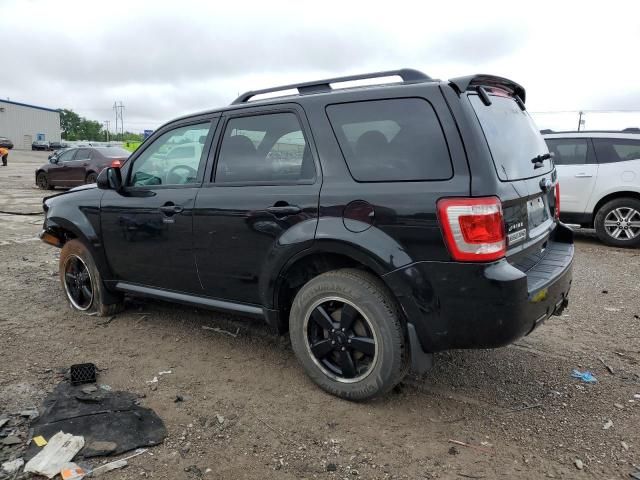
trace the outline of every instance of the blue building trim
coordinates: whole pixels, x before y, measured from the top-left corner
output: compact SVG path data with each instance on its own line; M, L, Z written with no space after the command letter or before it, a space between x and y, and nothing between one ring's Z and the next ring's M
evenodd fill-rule
M8 100L0 99L0 103L4 103L21 106L52 112L60 112L60 109L53 109L34 105L18 102Z

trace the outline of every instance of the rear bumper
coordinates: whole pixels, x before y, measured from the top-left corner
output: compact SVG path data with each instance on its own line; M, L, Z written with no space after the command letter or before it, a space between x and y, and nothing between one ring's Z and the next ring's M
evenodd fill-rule
M420 345L411 345L412 349L420 348L425 352L434 352L451 349L492 348L507 345L528 334L553 314L560 314L567 304L567 298L572 282L572 268L574 252L572 231L560 223L547 243L544 252L529 260L528 264L513 265L505 259L489 264L481 264L446 262L418 262L385 275L385 279L397 296L409 322L413 325Z

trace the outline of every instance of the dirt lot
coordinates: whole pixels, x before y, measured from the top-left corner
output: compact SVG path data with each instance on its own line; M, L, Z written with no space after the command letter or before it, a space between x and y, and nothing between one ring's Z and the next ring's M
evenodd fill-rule
M146 394L142 404L152 408L165 420L169 433L165 443L132 460L126 469L108 474L112 478L304 478L408 478L412 479L515 478L626 478L640 466L640 399L633 397L640 393L640 251L609 248L598 243L591 233L579 233L570 306L562 317L554 317L534 333L511 347L487 351L455 351L437 355L435 369L421 378L412 377L388 397L360 404L346 402L323 393L304 376L286 339L273 336L262 324L212 312L150 301L133 301L127 310L110 321L72 312L63 298L57 276L58 250L34 240L42 221L41 216L0 215L0 414L37 404L59 381L56 370L90 360L100 367L100 381L118 389ZM0 169L0 211L39 212L42 193L34 188L33 168L47 159L44 153L11 151L9 167ZM588 369L598 377L598 384L584 384L570 377L573 368ZM237 338L201 328L211 326L239 333ZM166 369L173 373L161 376L154 390L146 382ZM449 439L464 442L477 448L449 443ZM582 471L575 466L576 458L584 462ZM185 401L174 402L179 394ZM222 424L215 415L225 416Z

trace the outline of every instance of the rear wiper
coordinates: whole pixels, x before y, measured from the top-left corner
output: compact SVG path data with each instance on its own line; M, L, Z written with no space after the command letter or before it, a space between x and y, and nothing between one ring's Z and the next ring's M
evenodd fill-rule
M534 157L531 161L534 165L534 169L536 169L542 167L544 161L553 158L553 153L544 153L546 154L541 154Z

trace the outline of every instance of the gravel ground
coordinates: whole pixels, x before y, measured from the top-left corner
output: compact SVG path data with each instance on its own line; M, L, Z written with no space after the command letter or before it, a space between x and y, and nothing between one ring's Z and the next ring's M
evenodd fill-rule
M640 467L640 393L640 250L622 250L601 245L591 232L579 233L569 309L511 347L481 351L453 351L437 355L435 369L421 377L410 377L389 396L366 403L349 403L325 394L306 379L286 339L273 336L264 325L251 320L152 301L131 301L126 311L109 321L72 312L63 299L57 276L58 250L34 240L43 218L0 214L0 416L35 405L60 381L58 369L90 360L100 368L99 381L118 389L145 394L142 403L158 412L170 433L165 443L134 459L126 469L108 474L104 478L128 479L146 477L173 479L356 478L441 479L490 478L626 478ZM0 168L0 211L38 212L42 193L33 186L33 169L47 158L44 153L11 151L8 168ZM591 370L598 379L597 384L584 384L570 377L573 368ZM146 382L164 370L172 370L152 388ZM239 333L237 337L201 328L205 325ZM0 448L0 459L10 450Z

